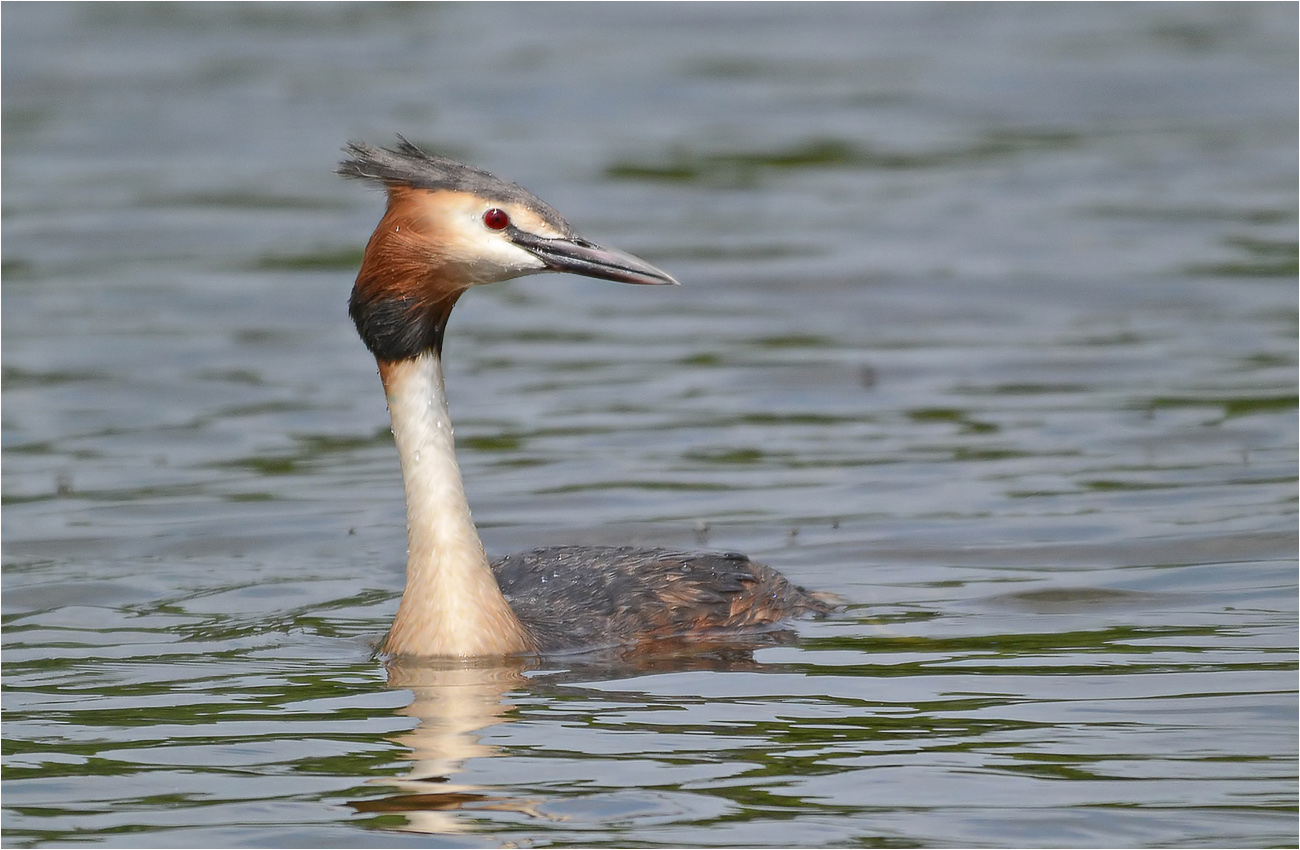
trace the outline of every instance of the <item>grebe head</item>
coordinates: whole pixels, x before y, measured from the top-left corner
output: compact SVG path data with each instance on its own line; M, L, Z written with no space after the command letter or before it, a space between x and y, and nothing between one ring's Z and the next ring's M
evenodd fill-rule
M469 287L542 272L558 271L631 284L677 284L669 274L635 257L585 240L549 205L521 187L466 164L426 153L399 136L399 146L389 149L354 143L344 148L350 157L338 166L340 175L382 183L388 194L387 212L369 241L351 299L350 312L366 345L381 361L407 359L440 347L446 320L458 297Z

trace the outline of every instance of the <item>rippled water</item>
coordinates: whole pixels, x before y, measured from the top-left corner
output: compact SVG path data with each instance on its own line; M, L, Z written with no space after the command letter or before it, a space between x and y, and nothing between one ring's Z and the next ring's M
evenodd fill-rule
M1297 842L1296 695L1296 29L1293 6L6 5L3 10L3 281L4 841L9 847L93 843L127 846L733 845L1262 846ZM742 549L851 604L841 616L798 624L795 642L632 659L388 668L372 657L402 588L403 520L399 474L374 367L348 325L344 301L381 199L330 174L344 140L389 141L395 132L501 172L550 200L582 231L663 264L686 284L671 293L553 276L471 292L451 322L448 378L466 482L490 551L553 543L633 543Z

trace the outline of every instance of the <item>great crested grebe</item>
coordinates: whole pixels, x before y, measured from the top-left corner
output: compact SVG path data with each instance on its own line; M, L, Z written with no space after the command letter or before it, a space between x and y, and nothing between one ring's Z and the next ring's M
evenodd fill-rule
M405 591L381 652L392 655L473 657L556 653L640 644L654 639L763 631L792 616L831 611L828 602L795 586L771 568L734 553L694 553L655 549L562 546L517 553L490 564L474 526L457 464L440 360L446 322L456 301L469 287L552 270L631 284L677 284L669 274L633 256L599 246L578 236L554 209L519 186L462 163L428 154L400 137L394 149L351 143L337 173L383 185L387 193L387 209L367 245L348 308L363 342L376 358L386 394L404 481L408 529L408 558Z

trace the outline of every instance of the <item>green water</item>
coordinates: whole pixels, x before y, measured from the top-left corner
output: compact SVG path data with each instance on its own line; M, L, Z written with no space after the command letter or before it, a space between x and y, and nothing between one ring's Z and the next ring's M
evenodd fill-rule
M1295 846L1297 793L1296 27L1293 5L115 5L6 4L3 10L3 838L6 846ZM390 668L372 657L402 590L404 523L400 477L375 369L348 323L345 297L382 200L330 174L346 139L385 143L398 133L528 185L589 236L644 256L684 282L679 291L541 276L469 292L450 323L447 379L469 497L489 551L567 543L690 546L749 551L803 584L847 599L842 615L796 625L792 642L637 657Z

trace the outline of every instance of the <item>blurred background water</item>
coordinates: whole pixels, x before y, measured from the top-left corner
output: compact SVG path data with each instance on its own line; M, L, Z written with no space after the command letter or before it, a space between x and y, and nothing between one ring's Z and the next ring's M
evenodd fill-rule
M3 33L3 819L5 845L231 846L706 845L1268 846L1296 844L1297 24L1294 4L1158 5L266 5L4 4ZM842 616L800 624L791 644L631 660L387 668L372 656L402 589L404 522L400 480L375 367L348 325L345 297L382 199L330 174L345 140L389 143L396 133L528 185L586 234L662 264L685 284L672 293L550 275L470 292L450 323L448 381L467 487L490 552L554 543L630 543L741 549L851 603Z

